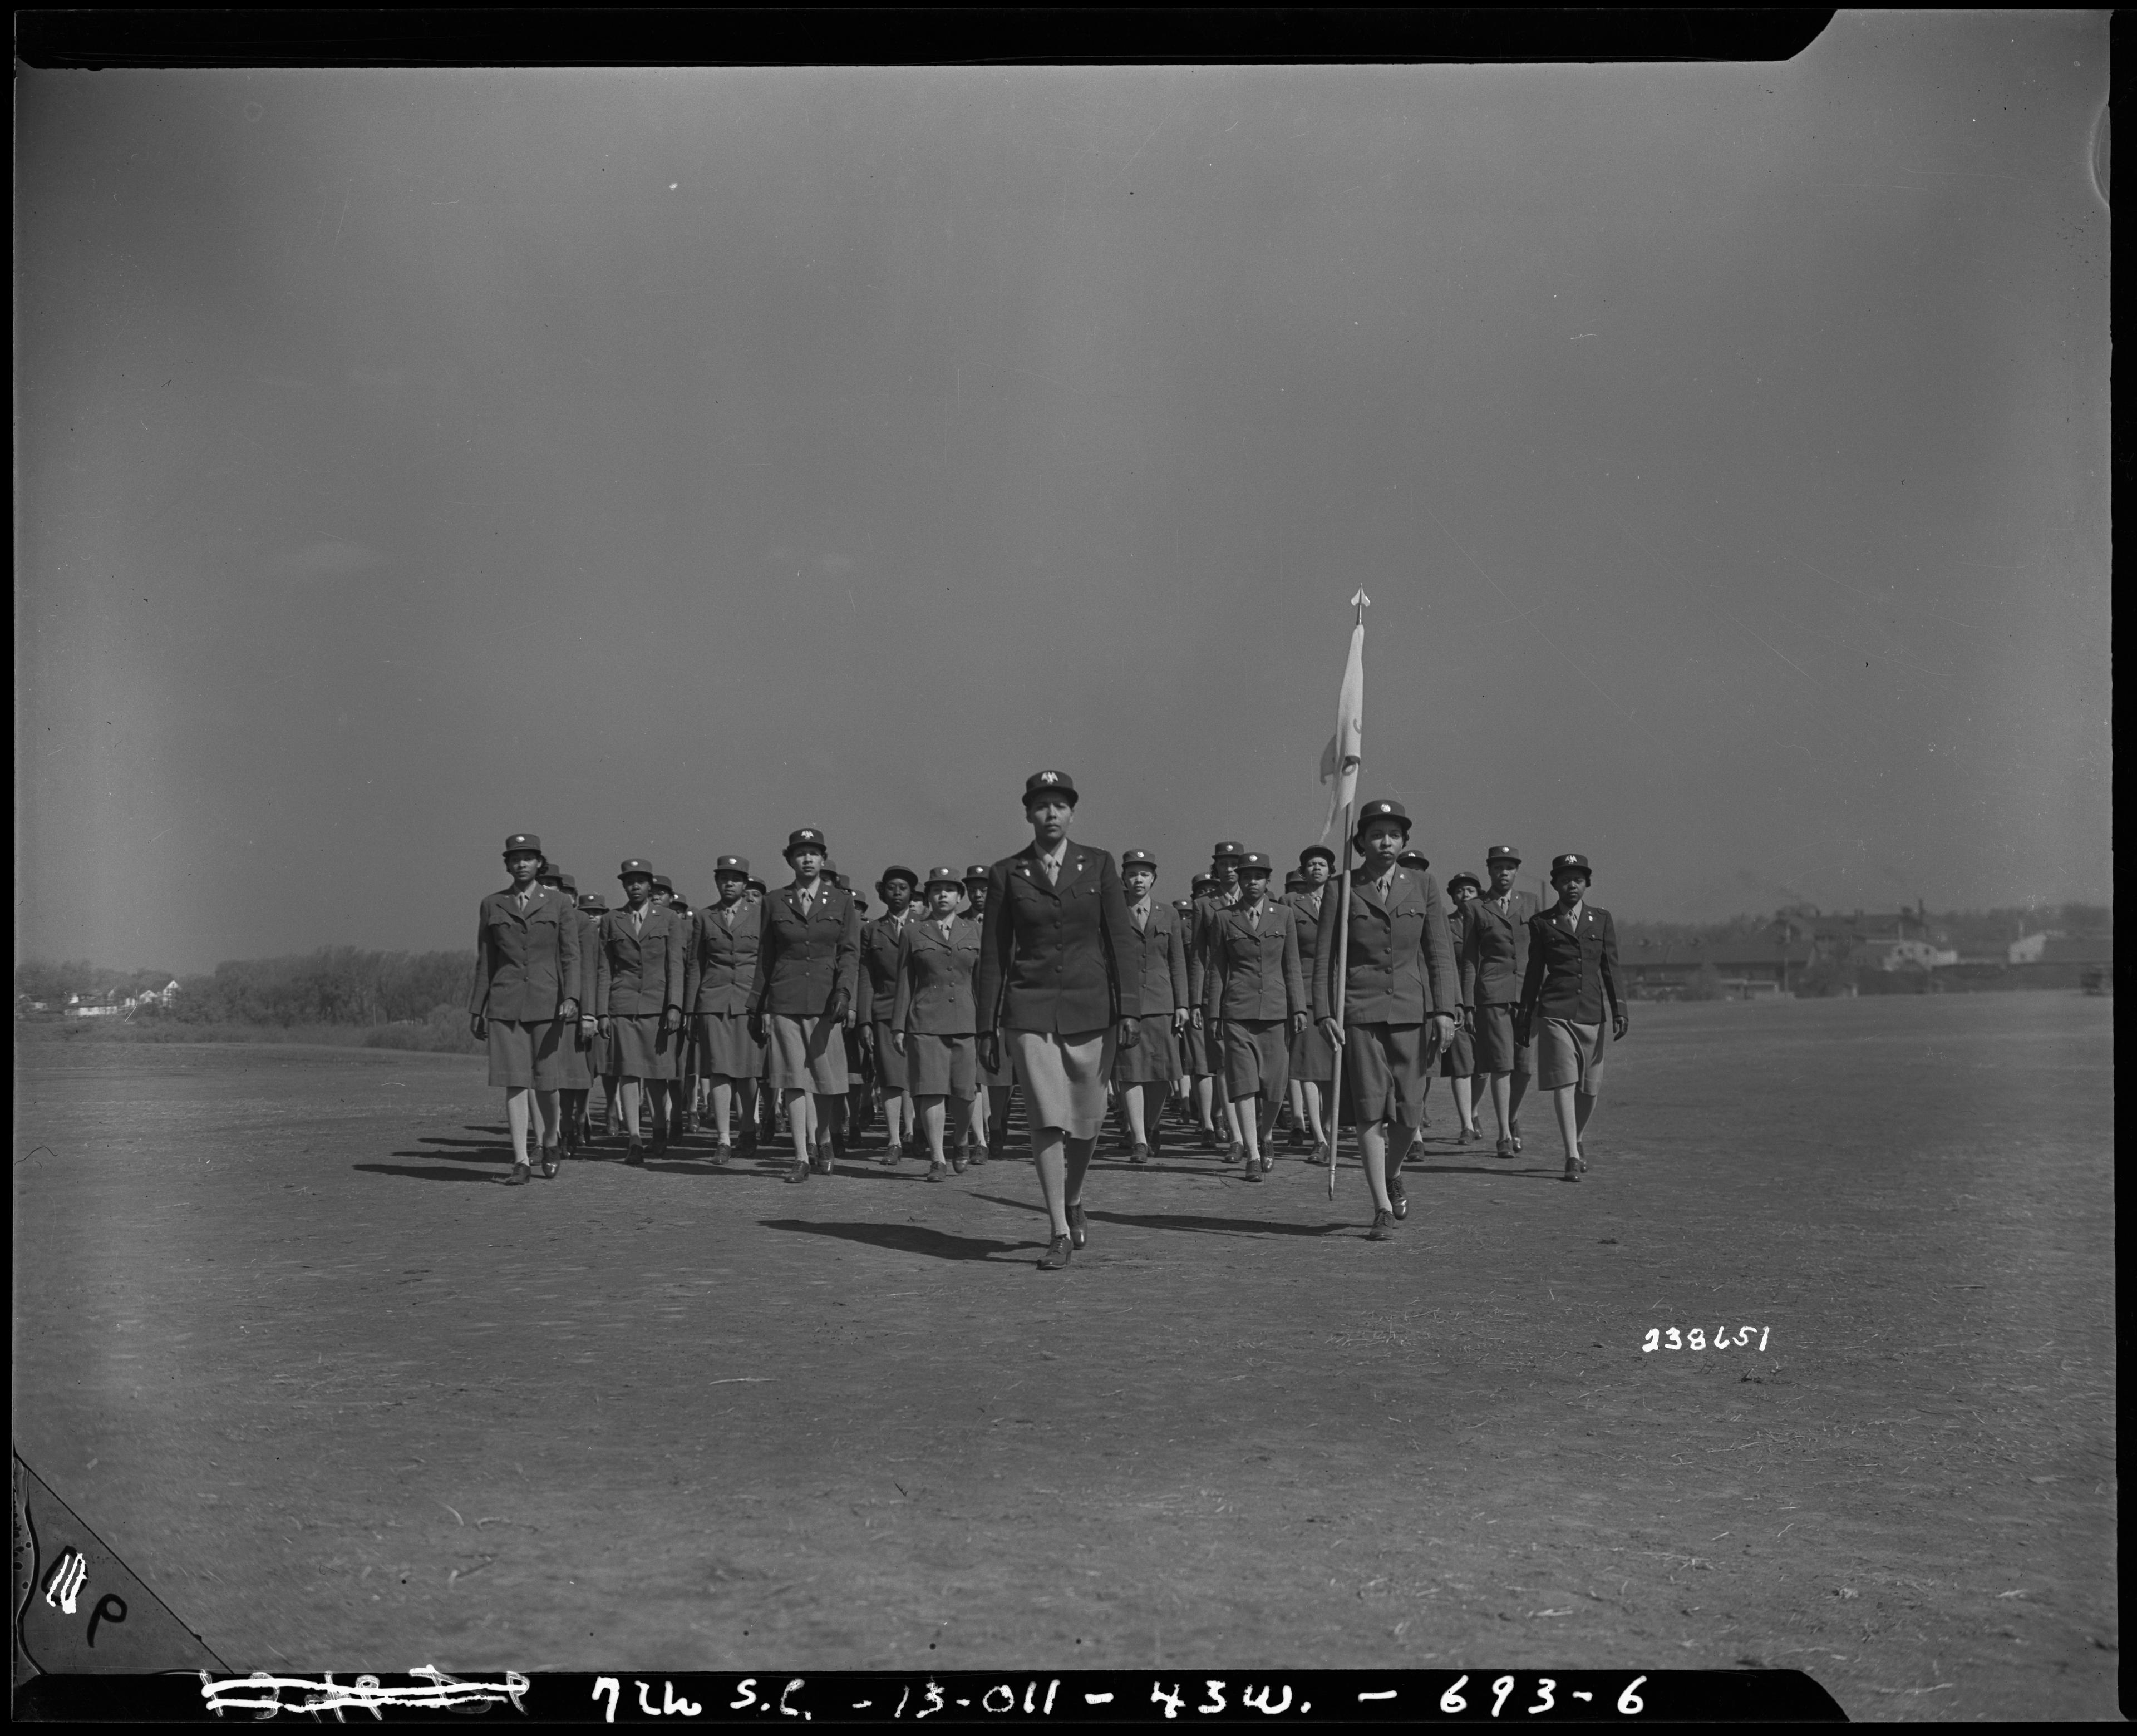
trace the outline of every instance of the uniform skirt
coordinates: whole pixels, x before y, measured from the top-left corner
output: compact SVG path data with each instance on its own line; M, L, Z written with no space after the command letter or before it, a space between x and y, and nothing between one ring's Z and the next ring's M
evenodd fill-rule
M1393 1119L1414 1127L1421 1124L1431 1058L1426 1024L1346 1024L1343 1064L1356 1119L1361 1125Z
M1291 1040L1288 1059L1290 1077L1294 1080L1326 1085L1335 1081L1336 1048L1317 1021L1309 1019L1305 1028Z
M1472 1078L1477 1071L1473 1038L1470 1033L1460 1029L1458 1024L1457 1029L1440 1054L1438 1071L1441 1076L1452 1079Z
M1474 1009L1473 1049L1476 1072L1488 1074L1505 1072L1528 1075L1533 1072L1533 1044L1523 1045L1516 1042L1513 1018L1515 1009L1511 1003L1482 1004Z
M754 1080L763 1065L763 1047L750 1036L747 1014L702 1014L695 1015L699 1076L737 1080Z
M582 1090L591 1088L595 1037L582 1033L587 1028L574 1020L565 1026L559 1044L559 1054L562 1065L561 1089Z
M769 1078L774 1090L808 1091L820 1095L842 1095L850 1088L844 1030L840 1022L825 1014L801 1016L773 1014L767 1021Z
M1005 1032L1005 1045L1015 1048L1016 1072L1025 1088L1029 1120L1033 1129L1058 1128L1076 1140L1094 1138L1101 1130L1107 1108L1106 1085L1114 1057L1117 1026L1110 1025L1096 1030L1074 1033L1026 1031Z
M1197 1078L1210 1076L1215 1070L1210 1063L1211 1033L1191 1022L1184 1034L1185 1063L1188 1074Z
M530 1022L491 1019L486 1024L489 1085L508 1088L561 1089L565 1085L565 1065L562 1055L563 1025L558 1019Z
M1555 1018L1544 1018L1536 1035L1538 1067L1536 1078L1540 1088L1549 1091L1572 1084L1581 1096L1599 1095L1605 1062L1606 1038L1603 1024L1584 1024Z
M681 1032L662 1033L660 1014L611 1016L611 1070L621 1077L665 1082L678 1077L678 1061L684 1041Z
M1171 1014L1143 1014L1139 1019L1140 1038L1135 1044L1118 1049L1114 1060L1113 1077L1117 1084L1170 1083L1178 1077L1179 1060L1172 1029Z
M877 1081L887 1092L903 1092L920 1088L908 1084L909 1058L917 1038L908 1035L907 1052L901 1053L891 1040L892 1025L887 1021L874 1021L871 1027Z
M1280 1019L1228 1019L1222 1028L1226 1095L1233 1100L1258 1096L1271 1105L1280 1104L1285 1097L1288 1079L1288 1042L1284 1021Z
M1000 1067L991 1071L983 1066L980 1068L980 1082L990 1089L1008 1090L1017 1082L1015 1065L1015 1045L1011 1033L1003 1033L999 1046Z
M906 1033L904 1054L898 1058L907 1082L900 1087L918 1097L949 1097L967 1101L976 1096L980 1083L976 1038L972 1033ZM894 1054L885 1034L884 1049Z

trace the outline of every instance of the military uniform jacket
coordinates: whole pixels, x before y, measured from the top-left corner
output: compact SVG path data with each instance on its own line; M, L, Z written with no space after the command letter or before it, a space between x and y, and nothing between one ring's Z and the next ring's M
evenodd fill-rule
M562 1000L582 999L582 956L576 911L562 892L536 885L522 910L511 889L487 895L479 908L476 966L470 1004L470 1015L509 1022L541 1022L557 1019Z
M1458 1008L1459 982L1448 935L1446 907L1434 876L1398 866L1385 898L1359 873L1351 877L1347 902L1350 927L1346 947L1343 1019L1346 1024L1417 1024L1434 1014L1454 1014ZM1313 999L1316 1019L1333 1017L1338 918L1343 907L1339 883L1325 887L1316 956Z
M1537 903L1534 895L1514 889L1509 894L1505 913L1481 896L1468 902L1460 960L1463 1003L1473 1006L1518 1003L1521 998L1529 952L1528 920L1536 913Z
M1235 895L1205 896L1195 900L1191 928L1185 941L1188 958L1189 1004L1204 1004L1210 928L1216 915L1232 907Z
M893 1023L893 1009L898 998L899 960L903 931L915 922L930 919L912 906L903 924L888 915L864 922L860 934L857 1024Z
M1142 928L1136 928L1132 909L1129 921L1133 940L1126 958L1123 975L1134 978L1139 985L1140 1016L1165 1015L1190 1004L1182 919L1175 910L1153 899Z
M601 941L600 930L601 917L594 912L577 909L575 906L582 988L590 992L581 1001L580 1014L582 1018L596 1017L593 995L597 993Z
M1298 913L1289 906L1271 901L1261 908L1258 930L1253 924L1252 908L1243 900L1239 905L1215 912L1208 928L1205 1017L1248 1021L1279 1020L1308 1009L1307 991L1302 976L1297 940Z
M734 1015L747 1012L759 947L762 917L760 907L746 899L738 900L729 914L717 905L701 909L686 937L684 1005L695 1014Z
M1140 984L1125 974L1135 937L1114 859L1107 852L1076 844L1068 840L1058 884L1049 884L1039 863L1036 844L992 865L975 993L982 1030L1034 1030L1072 1034L1093 1031L1140 1013Z
M900 934L893 999L884 1013L893 1030L947 1035L973 1034L978 1029L972 983L981 954L983 929L966 917L953 917L947 940L934 918L908 919Z
M624 1017L661 1014L671 1008L681 1009L684 999L686 920L671 909L650 904L641 926L635 930L628 907L606 912L601 918L595 1010L597 1016Z
M1297 934L1302 976L1307 986L1307 998L1311 999L1317 954L1320 909L1335 893L1336 883L1331 878L1317 894L1302 892L1284 894L1280 901L1298 913Z
M1613 1013L1622 1009L1623 999L1617 980L1617 949L1613 920L1608 912L1584 903L1571 926L1556 908L1532 916L1526 925L1530 947L1519 1006L1525 1015L1562 1019L1581 1024L1600 1024L1607 1005Z
M850 892L821 880L812 903L805 915L799 894L791 886L771 892L760 907L762 925L757 963L750 996L752 1009L769 1015L810 1018L826 1012L835 994L842 993L849 1009L856 1004L861 922Z

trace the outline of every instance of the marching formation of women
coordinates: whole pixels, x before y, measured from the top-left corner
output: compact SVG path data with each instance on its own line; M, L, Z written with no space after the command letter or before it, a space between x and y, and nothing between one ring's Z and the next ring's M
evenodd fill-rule
M925 1161L930 1182L1005 1156L1013 1093L1020 1093L1051 1235L1040 1269L1063 1269L1089 1234L1083 1196L1109 1115L1132 1165L1146 1165L1168 1138L1260 1184L1273 1169L1281 1123L1308 1165L1335 1165L1339 1125L1352 1125L1373 1208L1368 1238L1388 1240L1409 1209L1401 1170L1423 1148L1431 1081L1448 1078L1460 1145L1494 1140L1500 1160L1522 1152L1521 1106L1531 1087L1550 1097L1568 1183L1587 1171L1583 1136L1601 1087L1609 1042L1628 1033L1610 914L1587 902L1590 865L1577 853L1550 860L1551 907L1516 888L1519 853L1491 846L1482 873L1436 878L1400 802L1377 800L1358 809L1346 863L1322 844L1307 849L1276 892L1270 856L1224 840L1185 900L1157 897L1158 860L1142 849L1113 854L1069 839L1078 792L1068 774L1048 769L1024 786L1030 844L991 865L887 868L874 885L884 910L874 917L813 827L789 834L786 885L772 888L737 855L717 858L714 902L693 908L645 858L622 861L615 906L545 858L538 836L513 834L503 853L512 885L482 901L470 1021L507 1100L514 1185L555 1176L601 1135L638 1166L693 1135L707 1135L716 1166L781 1149L786 1181L831 1174L879 1121L879 1164Z

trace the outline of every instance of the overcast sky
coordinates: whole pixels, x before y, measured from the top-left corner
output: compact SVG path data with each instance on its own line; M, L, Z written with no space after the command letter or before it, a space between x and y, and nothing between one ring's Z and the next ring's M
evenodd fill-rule
M814 824L863 887L889 861L962 865L1020 848L1024 776L1059 766L1082 785L1079 839L1155 850L1171 897L1222 835L1288 858L1316 839L1352 591L1369 592L1363 795L1403 800L1437 868L1480 865L1487 844L1592 857L1597 902L1626 917L1707 918L1781 903L1954 907L2110 896L2107 213L2091 169L2109 76L2105 15L1848 15L1785 66L542 72L19 72L17 81L17 953L183 970L324 944L466 946L507 832L532 829L592 889L643 853L699 897L729 850L776 883L786 833Z

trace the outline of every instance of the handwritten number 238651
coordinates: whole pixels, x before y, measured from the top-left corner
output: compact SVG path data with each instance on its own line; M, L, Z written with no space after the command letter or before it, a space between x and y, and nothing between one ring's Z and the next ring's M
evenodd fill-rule
M1696 1350L1731 1349L1732 1342L1728 1329L1715 1329L1711 1340L1705 1330L1695 1327L1684 1333L1672 1326L1666 1329L1648 1329L1642 1346L1643 1353L1651 1353L1659 1349L1675 1350L1687 1348ZM1733 1347L1748 1346L1755 1332L1758 1336L1758 1350L1765 1351L1771 1329L1739 1326L1733 1340Z

